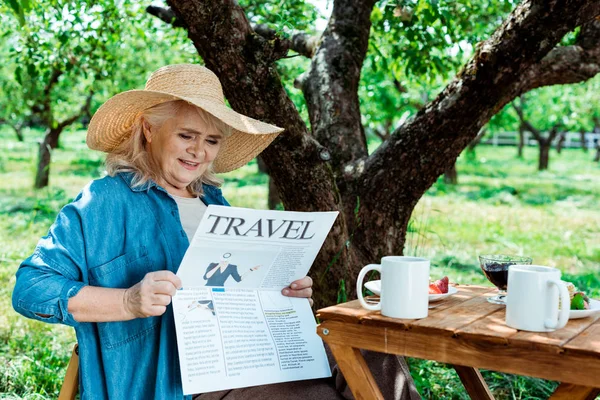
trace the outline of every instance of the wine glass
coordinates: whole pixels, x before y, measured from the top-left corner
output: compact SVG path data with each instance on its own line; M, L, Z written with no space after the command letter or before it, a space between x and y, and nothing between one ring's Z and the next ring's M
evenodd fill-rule
M504 255L480 255L479 258L481 268L488 280L498 288L498 295L487 298L488 302L502 305L506 305L506 293L508 278L508 269L510 265L531 265L532 261L531 257Z

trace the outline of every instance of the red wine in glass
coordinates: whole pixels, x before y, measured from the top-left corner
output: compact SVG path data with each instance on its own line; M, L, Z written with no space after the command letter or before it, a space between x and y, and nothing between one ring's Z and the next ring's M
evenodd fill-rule
M506 305L506 294L508 278L508 269L510 265L530 265L533 260L529 257L502 255L483 255L479 257L481 268L488 280L498 288L498 295L488 298L488 302L502 305Z
M487 266L483 271L488 280L493 284L500 290L507 290L508 274L508 266L503 265L498 263L497 266Z

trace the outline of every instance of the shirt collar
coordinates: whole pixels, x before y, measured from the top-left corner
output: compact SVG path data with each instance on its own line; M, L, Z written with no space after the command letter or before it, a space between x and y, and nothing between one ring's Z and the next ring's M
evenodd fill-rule
M130 172L123 172L118 175L126 182L130 189L134 192L138 192L150 190L153 187L155 187L166 192L166 191L155 182L153 180L149 180L145 183L134 187L133 185L134 173Z
M134 173L130 172L123 172L118 174L127 184L133 192L138 192L147 191L154 187L158 190L162 191L168 194L168 192L162 187L152 180L148 180L146 183L134 187L133 184ZM213 187L209 185L202 183L204 195L209 194L213 195Z

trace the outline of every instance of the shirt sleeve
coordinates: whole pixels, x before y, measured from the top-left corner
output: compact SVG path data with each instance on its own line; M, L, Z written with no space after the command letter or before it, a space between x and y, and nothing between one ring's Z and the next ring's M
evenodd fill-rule
M75 295L86 285L83 281L85 268L85 249L82 225L80 215L75 205L71 203L63 208L46 236L39 241L33 255L23 261L16 274L16 283L12 297L13 306L15 310L26 317L50 323L60 323L76 327L78 323L68 311L68 300Z

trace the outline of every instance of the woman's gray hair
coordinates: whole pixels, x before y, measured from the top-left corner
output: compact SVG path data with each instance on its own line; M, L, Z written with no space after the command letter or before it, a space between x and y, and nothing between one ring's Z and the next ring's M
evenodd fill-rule
M131 134L125 137L123 141L112 151L108 153L105 163L107 172L111 177L122 172L133 173L132 187L139 187L151 180L159 182L160 176L146 149L146 140L143 129L144 121L148 124L151 130L156 129L166 121L174 117L181 108L187 106L193 107L208 126L217 130L223 134L225 139L231 135L231 128L205 111L182 100L174 100L165 102L147 109L137 116L131 128ZM224 182L213 172L212 162L204 174L190 184L187 189L194 195L199 196L203 194L202 183L219 187Z

